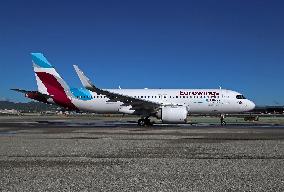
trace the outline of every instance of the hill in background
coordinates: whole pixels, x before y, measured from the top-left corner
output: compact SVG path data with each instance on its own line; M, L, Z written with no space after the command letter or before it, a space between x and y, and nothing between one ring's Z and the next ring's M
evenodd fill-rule
M52 111L56 111L60 109L58 106L45 104L46 103L35 102L21 103L17 103L9 101L0 101L0 110L6 110L4 109L10 110L14 109L19 111L26 112L35 112Z

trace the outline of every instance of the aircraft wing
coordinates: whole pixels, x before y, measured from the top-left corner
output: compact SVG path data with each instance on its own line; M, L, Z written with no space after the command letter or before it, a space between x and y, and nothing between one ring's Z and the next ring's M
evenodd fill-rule
M84 73L75 65L73 65L78 76L79 76L80 80L85 88L98 94L106 95L110 100L107 102L115 102L119 101L124 103L123 106L127 106L131 105L133 107L130 109L137 111L141 111L154 112L158 110L161 105L162 104L150 101L147 101L142 99L136 98L126 95L116 93L105 90L98 88L90 81L88 77L86 77Z

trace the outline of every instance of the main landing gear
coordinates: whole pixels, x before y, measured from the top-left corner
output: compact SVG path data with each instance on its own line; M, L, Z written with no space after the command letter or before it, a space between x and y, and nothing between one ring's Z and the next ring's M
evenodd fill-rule
M223 114L221 114L220 119L221 126L225 126L226 125L226 121L223 119L225 119L225 115Z
M145 117L147 118L142 118L138 120L138 125L141 126L150 126L154 124L150 121L149 117Z

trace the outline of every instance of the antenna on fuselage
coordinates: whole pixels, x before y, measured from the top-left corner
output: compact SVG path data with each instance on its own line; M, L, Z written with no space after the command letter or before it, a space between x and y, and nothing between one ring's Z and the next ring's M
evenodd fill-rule
M220 91L222 88L220 85L219 87Z
M119 84L119 89L121 89L120 85Z

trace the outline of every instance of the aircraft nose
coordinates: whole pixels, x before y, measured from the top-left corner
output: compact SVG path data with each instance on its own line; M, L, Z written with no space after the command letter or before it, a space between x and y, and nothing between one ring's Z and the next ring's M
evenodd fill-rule
M255 107L256 106L255 103L249 100L248 104L248 108L249 110L253 110Z

